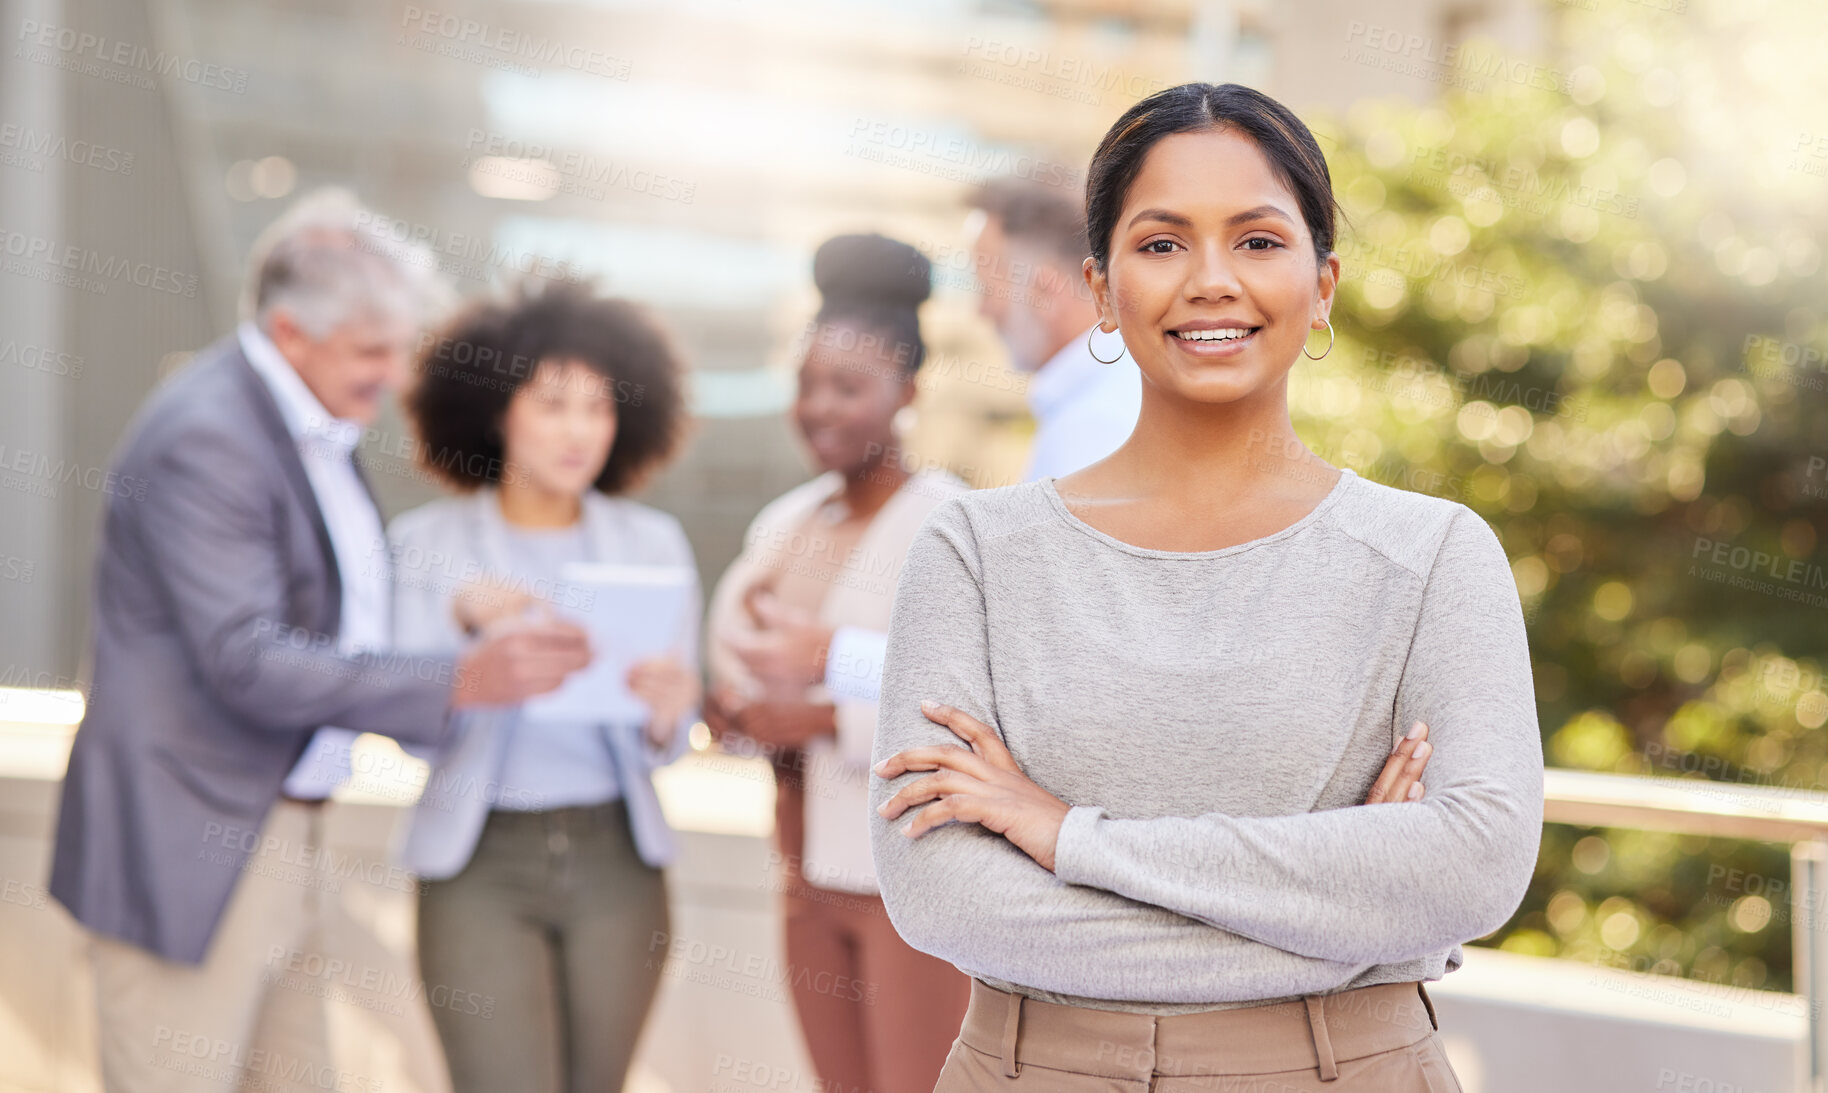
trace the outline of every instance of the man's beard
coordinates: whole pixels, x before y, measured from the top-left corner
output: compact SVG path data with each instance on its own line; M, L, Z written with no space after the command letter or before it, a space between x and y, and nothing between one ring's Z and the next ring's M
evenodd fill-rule
M1053 344L1054 337L1049 327L1046 314L1038 307L1023 304L1011 307L1005 314L1003 323L999 325L998 332L1010 356L1013 367L1024 373L1034 373L1041 369L1059 348ZM1045 306L1053 305L1051 299Z

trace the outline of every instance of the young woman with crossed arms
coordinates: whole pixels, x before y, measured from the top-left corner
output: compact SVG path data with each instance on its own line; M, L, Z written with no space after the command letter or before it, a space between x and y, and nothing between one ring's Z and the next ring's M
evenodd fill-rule
M1523 619L1504 551L1489 526L1463 505L1371 483L1306 451L1288 419L1287 379L1312 330L1326 330L1339 276L1330 175L1314 137L1286 107L1247 87L1187 84L1139 101L1108 132L1088 169L1088 281L1102 316L1094 352L1143 376L1143 409L1133 436L1110 457L1066 477L965 494L937 505L912 543L895 596L879 708L872 838L879 883L892 921L909 943L973 975L972 1000L936 1092L1015 1088L1054 1090L1457 1091L1422 983L1460 966L1460 944L1496 929L1514 912L1534 868L1541 821L1541 754Z

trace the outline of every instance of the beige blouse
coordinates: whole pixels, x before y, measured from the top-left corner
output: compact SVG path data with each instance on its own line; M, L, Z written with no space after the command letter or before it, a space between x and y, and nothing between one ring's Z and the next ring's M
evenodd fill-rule
M877 891L870 847L868 791L870 756L876 725L877 703L833 697L820 682L806 689L803 701L835 705L836 736L822 736L805 747L805 840L801 872L806 882L821 887L868 895ZM762 697L763 690L731 646L757 633L743 604L744 594L755 584L808 570L822 545L807 527L809 516L841 489L841 474L833 470L787 492L764 507L746 532L743 552L720 579L711 599L706 630L708 668L713 686L730 685L746 697ZM970 488L954 475L939 469L916 471L874 517L855 545L843 554L836 578L816 611L821 622L831 627L850 626L886 632L901 568L913 536L935 505Z

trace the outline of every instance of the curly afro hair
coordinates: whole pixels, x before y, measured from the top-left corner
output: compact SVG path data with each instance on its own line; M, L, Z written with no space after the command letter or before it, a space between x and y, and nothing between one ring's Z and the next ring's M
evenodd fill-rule
M516 392L533 376L542 361L576 359L601 376L617 407L617 428L610 456L593 486L611 496L632 490L672 457L686 431L684 367L666 334L644 309L628 301L601 296L589 285L551 283L539 288L530 278L502 298L486 298L465 306L442 330L426 335L418 355L416 383L405 401L405 411L421 442L418 460L435 476L464 493L501 480L504 468L501 422Z

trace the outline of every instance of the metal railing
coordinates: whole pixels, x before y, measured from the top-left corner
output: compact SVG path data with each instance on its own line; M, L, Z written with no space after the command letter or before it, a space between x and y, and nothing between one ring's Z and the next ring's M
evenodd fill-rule
M1659 778L1550 769L1545 771L1544 822L1790 843L1793 872L1790 893L1793 940L1793 980L1806 1002L1807 1046L1806 1093L1823 1093L1828 1067L1828 1024L1823 1011L1828 998L1828 823L1828 793L1677 778Z

